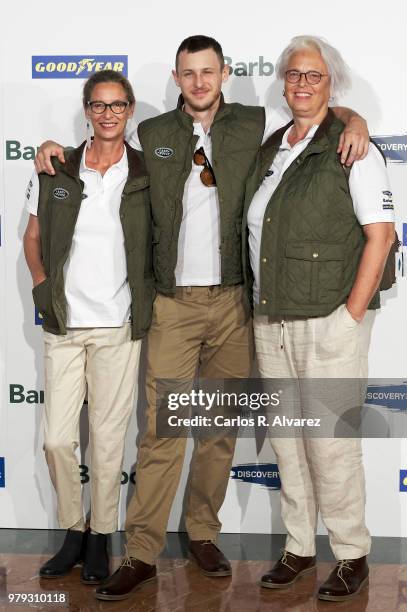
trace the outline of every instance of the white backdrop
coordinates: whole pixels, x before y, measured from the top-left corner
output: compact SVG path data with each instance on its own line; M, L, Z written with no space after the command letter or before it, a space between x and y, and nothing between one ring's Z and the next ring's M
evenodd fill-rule
M352 71L353 87L341 102L354 108L367 118L372 135L390 136L388 154L401 156L400 163L389 163L400 236L406 216L407 168L405 103L407 92L405 74L406 42L405 33L406 9L404 0L396 0L387 6L380 2L360 3L344 0L330 14L324 0L291 0L289 15L282 2L221 3L210 0L199 6L184 0L176 2L122 3L100 0L95 4L74 0L62 6L47 0L38 4L28 0L8 5L2 10L0 70L1 81L0 136L2 141L0 206L1 224L0 269L0 457L5 458L5 474L0 474L0 527L56 528L55 500L42 450L42 349L41 326L36 324L31 295L31 282L22 251L22 238L27 220L23 207L24 190L32 170L32 157L35 147L48 138L77 146L85 137L84 123L80 102L83 79L32 79L31 64L32 55L79 55L90 58L99 55L128 55L129 76L138 100L135 120L139 121L175 107L178 93L170 75L178 42L190 34L205 33L218 39L240 75L250 63L269 62L274 65L279 53L293 35L308 33L324 36L341 51ZM407 495L399 491L400 469L407 469L407 444L402 440L366 440L364 444L368 496L367 517L372 535L407 536ZM397 287L388 293L375 325L370 355L371 377L407 377L405 354L407 283L399 277ZM273 490L273 478L264 485L231 479L221 516L225 532L282 532L278 491ZM257 65L249 76L232 75L224 89L226 100L252 104L282 105L281 87L267 65L262 76ZM254 481L262 470L272 477L274 460L268 442L240 440L233 466L256 463ZM137 420L141 418L143 398L139 398L140 413L135 413L127 438L124 472L133 472L136 453ZM170 530L179 530L186 469L170 519ZM132 487L122 485L121 520Z

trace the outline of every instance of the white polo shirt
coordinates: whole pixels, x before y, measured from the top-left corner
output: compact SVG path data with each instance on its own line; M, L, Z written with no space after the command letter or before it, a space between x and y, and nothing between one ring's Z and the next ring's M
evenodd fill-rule
M355 162L352 166L349 177L349 187L355 213L359 223L363 225L380 222L394 222L395 218L394 214L391 189L385 164L381 155L374 145L370 143L368 153L364 160ZM306 137L291 147L288 141L289 127L285 132L278 152L266 176L253 198L248 211L249 247L251 267L254 275L253 296L255 304L259 302L260 284L260 250L264 215L269 201L280 182L286 170L307 146L316 132L318 125L313 125Z
M87 197L82 200L75 228L70 252L64 267L65 294L67 301L67 327L119 327L128 321L130 316L131 294L127 280L127 270L123 231L119 215L122 192L128 176L128 168L127 153L125 149L121 160L109 168L103 176L100 172L86 166L85 149L82 157L79 176L84 183L84 193ZM27 191L26 200L26 209L30 214L37 215L39 195L39 179L34 171Z
M208 187L202 183L200 176L203 166L198 166L192 161L191 172L184 186L183 203L183 212L178 241L178 255L175 276L177 286L200 286L217 285L221 283L220 230L218 191L216 186ZM212 145L210 131L205 133L201 123L193 123L194 134L199 136L195 150L203 147L206 157L212 165Z
M208 187L203 184L199 176L204 166L196 166L191 160L191 172L185 184L183 198L183 215L180 228L178 243L178 256L175 274L177 286L200 286L217 285L221 283L220 230L219 204L217 187ZM290 120L290 116L282 109L276 110L268 108L266 112L266 123L263 142L275 131L284 125ZM205 133L201 123L193 123L193 133L199 137L195 151L202 146L208 160L212 165L212 145L210 131ZM130 136L129 142L135 149L141 149L136 130Z

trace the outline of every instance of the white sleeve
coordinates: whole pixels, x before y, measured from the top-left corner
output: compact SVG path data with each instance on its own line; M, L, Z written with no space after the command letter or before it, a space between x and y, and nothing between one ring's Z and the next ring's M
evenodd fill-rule
M362 160L355 162L352 167L349 178L349 187L356 216L361 225L382 222L395 222L394 208L391 188L387 171L386 166L381 154L371 142L367 156Z
M25 195L25 208L27 212L36 216L38 211L39 193L39 181L38 176L36 171L34 171L28 184Z
M138 137L137 127L136 127L131 131L126 138L127 141L133 148L137 150L142 151L142 147Z
M292 116L288 108L282 106L276 109L269 107L265 107L266 121L265 125L265 129L263 137L262 144L277 130L286 125L292 118Z

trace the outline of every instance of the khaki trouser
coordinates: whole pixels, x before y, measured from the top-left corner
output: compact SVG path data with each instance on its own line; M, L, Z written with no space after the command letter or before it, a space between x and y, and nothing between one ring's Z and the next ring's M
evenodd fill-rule
M315 534L317 525L318 509L328 531L331 547L336 559L347 559L360 558L370 551L370 536L365 524L365 485L360 438L317 438L300 436L296 438L271 437L271 443L276 456L281 478L281 512L287 531L286 548L289 552L302 556L315 556ZM354 321L344 304L326 317L286 320L283 329L279 321L269 321L266 316L256 316L254 322L255 343L259 368L262 378L367 378L368 368L368 350L375 313L369 310L360 324Z
M156 379L180 379L192 381L198 368L201 377L214 378L247 378L251 368L253 349L251 321L245 312L242 302L243 290L241 286L225 288L216 287L179 287L174 298L158 294L154 303L153 320L148 339L146 387L147 403L147 428L139 446L136 470L136 487L127 512L126 525L129 555L152 565L163 548L169 515L180 477L184 458L186 438L156 438ZM221 527L218 514L226 493L236 440L227 436L196 441L191 463L186 495L186 527L190 538L194 540L206 539L215 540Z
M130 323L118 328L88 328L68 330L66 335L58 336L44 331L45 351L45 425L44 448L51 478L57 494L58 518L61 527L69 528L83 520L83 511L79 468L75 450L79 444L79 418L87 387L88 394L91 506L91 528L100 533L110 533L117 529L121 474L126 430L133 408L135 386L140 353L141 341L132 342Z

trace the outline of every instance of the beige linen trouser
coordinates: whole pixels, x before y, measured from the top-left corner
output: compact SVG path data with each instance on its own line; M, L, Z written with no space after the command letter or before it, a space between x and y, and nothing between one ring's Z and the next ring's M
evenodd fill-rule
M242 303L243 291L241 287L178 287L174 298L158 294L154 303L152 326L148 336L146 387L147 402L146 429L138 450L135 491L127 511L126 527L129 555L149 564L154 564L164 545L169 515L183 466L186 438L156 438L156 379L168 379L193 380L199 367L199 377L216 378L248 378L252 362L253 348L251 319L246 314ZM235 444L235 438L220 436L196 441L190 467L186 496L185 520L189 537L193 540L215 540L221 527L218 512L223 502L230 474Z
M336 559L356 559L368 554L370 550L370 536L365 523L365 485L360 438L275 437L271 431L271 444L276 456L281 478L281 514L287 530L286 548L289 552L302 556L315 556L315 536L319 509L328 532L331 547ZM360 324L353 320L344 304L328 316L285 321L283 330L279 321L270 322L267 316L255 316L254 329L257 358L261 376L267 378L346 378L350 379L367 378L369 343L375 312L369 310Z
M100 533L111 533L117 529L122 464L126 431L133 408L141 341L131 341L131 325L129 323L117 328L98 328L68 329L66 335L55 335L44 331L45 351L45 423L44 448L51 478L57 494L58 518L61 528L70 528L83 519L83 510L79 467L75 451L79 444L79 419L87 388L88 394L89 441L90 454L91 528Z

